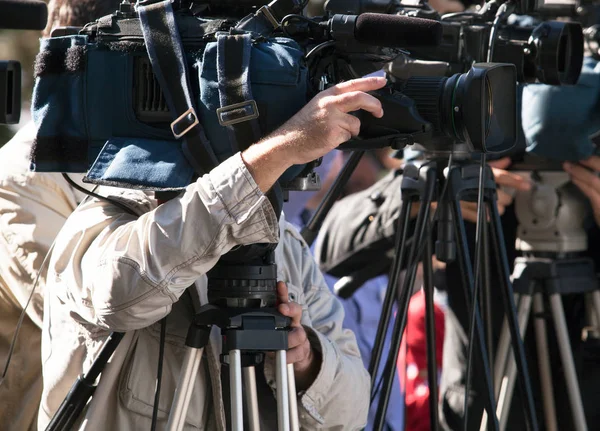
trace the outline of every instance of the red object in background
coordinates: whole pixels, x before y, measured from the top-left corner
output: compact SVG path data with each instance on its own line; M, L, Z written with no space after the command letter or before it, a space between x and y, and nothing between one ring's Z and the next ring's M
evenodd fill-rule
M405 388L405 431L426 431L431 430L429 416L429 393L427 369L426 322L426 312L424 291L422 289L412 297L409 305L407 322L400 354L397 363L401 386ZM436 340L436 358L438 370L438 377L442 367L442 357L444 337L444 313L440 307L434 304L435 314Z

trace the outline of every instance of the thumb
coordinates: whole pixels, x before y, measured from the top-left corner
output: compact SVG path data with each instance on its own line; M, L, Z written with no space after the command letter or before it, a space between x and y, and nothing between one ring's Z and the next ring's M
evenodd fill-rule
M503 157L503 158L489 162L489 165L494 168L502 169L506 169L510 166L512 162L510 158L508 157Z

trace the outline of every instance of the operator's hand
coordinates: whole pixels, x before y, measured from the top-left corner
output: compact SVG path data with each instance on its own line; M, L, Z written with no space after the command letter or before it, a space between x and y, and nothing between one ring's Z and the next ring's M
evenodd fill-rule
M597 176L600 171L600 157L596 156L592 156L588 159L579 161L580 165L567 162L563 164L564 170L570 174L571 181L587 196L591 204L596 224L600 226L600 178Z
M360 120L348 113L364 109L380 119L383 115L383 110L379 100L365 92L381 89L387 82L386 78L372 77L353 80L339 84L321 92L281 127L264 140L250 147L242 153L242 157L250 172L261 190L265 193L291 165L307 163L321 157L358 134L360 130Z
M505 170L511 165L511 160L508 156L504 158L489 162L489 166L492 168L497 186L497 204L499 215L503 215L506 209L513 201L513 195L508 193L500 187L512 188L518 191L527 191L531 189L531 183L526 179L519 175ZM465 220L475 223L477 222L477 202L461 202L462 215Z
M309 388L316 378L320 370L322 360L319 353L312 348L305 330L301 324L302 310L302 306L294 302L290 302L288 296L288 288L284 282L277 282L278 310L281 314L292 319L291 326L292 330L289 332L288 339L287 364L293 363L295 372L296 384L297 391L305 390Z

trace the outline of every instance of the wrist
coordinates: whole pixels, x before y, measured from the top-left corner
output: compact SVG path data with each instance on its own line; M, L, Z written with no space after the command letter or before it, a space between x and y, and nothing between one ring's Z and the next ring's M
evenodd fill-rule
M250 173L263 193L267 192L284 172L293 164L289 159L283 147L277 138L268 138L258 143L252 145L241 153L241 157Z

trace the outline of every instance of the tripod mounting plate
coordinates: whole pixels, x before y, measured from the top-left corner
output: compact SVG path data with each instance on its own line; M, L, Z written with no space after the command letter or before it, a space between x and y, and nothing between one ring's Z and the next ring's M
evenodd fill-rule
M200 337L194 334L210 334L210 328L214 325L219 327L224 338L223 348L225 352L232 350L239 350L243 352L258 352L288 350L288 334L291 322L291 318L281 315L275 308L260 308L256 309L246 308L230 308L209 304L203 306L196 315L188 333L186 344L191 347L199 348L204 346L208 341L208 337ZM202 340L193 344L189 344L194 340Z
M589 258L556 259L533 257L520 257L515 260L513 287L515 293L524 294L532 294L531 290L534 285L539 289L543 289L545 293L572 294L593 292L599 289L593 260Z

